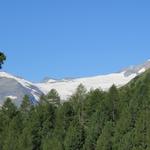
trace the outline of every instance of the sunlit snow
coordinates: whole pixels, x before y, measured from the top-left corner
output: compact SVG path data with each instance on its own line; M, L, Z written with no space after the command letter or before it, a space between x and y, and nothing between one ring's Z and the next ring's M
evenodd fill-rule
M83 84L89 92L90 89L94 89L99 88L103 90L108 90L114 83L117 86L121 86L126 84L137 75L135 74L133 74L127 77L124 76L124 72L120 72L122 73L117 73L105 75L103 75L92 77L82 78L71 80L58 82L52 83L46 82L48 83L40 83L35 85L38 86L40 90L44 92L45 94L49 92L52 89L56 89L60 95L62 99L65 99L72 95L75 91L79 84Z

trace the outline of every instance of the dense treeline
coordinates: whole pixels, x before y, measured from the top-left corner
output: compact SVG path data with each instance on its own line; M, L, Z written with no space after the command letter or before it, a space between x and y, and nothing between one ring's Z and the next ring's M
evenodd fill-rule
M30 103L29 97L25 96L23 100L22 105L18 108L14 105L10 99L7 99L0 110L0 150L150 150L150 74L148 70L144 75L139 76L123 88L118 89L113 85L107 93L98 89L88 92L81 84L67 102L62 103L57 91L52 90L46 95L41 96L41 99L38 105L34 106Z

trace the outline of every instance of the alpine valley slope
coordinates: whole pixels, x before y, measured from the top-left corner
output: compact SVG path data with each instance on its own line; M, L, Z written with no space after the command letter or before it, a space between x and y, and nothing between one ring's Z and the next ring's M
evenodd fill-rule
M37 103L39 100L39 98L43 93L46 94L52 89L56 89L58 92L62 100L67 100L75 91L79 84L83 84L86 88L87 90L99 88L103 90L107 90L114 84L118 87L120 87L126 84L138 75L144 72L148 69L150 68L150 60L149 60L144 63L140 65L130 67L122 70L116 73L114 73L106 75L102 75L91 77L72 79L68 79L56 80L50 79L40 83L33 83L24 79L14 76L5 72L0 72L0 104L2 105L4 101L7 97L11 98L17 105L21 105L22 99L25 94L29 96L32 102L33 103Z

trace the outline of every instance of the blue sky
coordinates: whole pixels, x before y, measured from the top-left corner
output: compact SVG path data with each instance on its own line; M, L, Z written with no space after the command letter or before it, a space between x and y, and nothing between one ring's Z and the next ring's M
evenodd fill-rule
M150 0L70 0L26 0L22 1L18 0L0 0L0 49L7 54L7 61L3 69L4 70L13 74L18 75L33 81L40 81L43 77L48 76L55 78L74 77L91 76L100 74L104 74L117 71L127 66L144 62L146 59L150 58Z

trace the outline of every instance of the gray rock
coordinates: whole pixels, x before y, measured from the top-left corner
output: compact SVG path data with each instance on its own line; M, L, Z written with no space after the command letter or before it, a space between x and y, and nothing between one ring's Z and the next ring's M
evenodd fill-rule
M30 89L23 86L18 82L14 79L2 77L0 77L0 104L2 105L8 96L9 97L17 97L11 100L18 106L22 103L22 98L23 100L24 95L28 95L29 96L32 103L35 104L37 103L37 100L35 98L32 94L31 90ZM38 88L31 85L31 88L37 91L37 96L43 95L42 94L42 93Z

